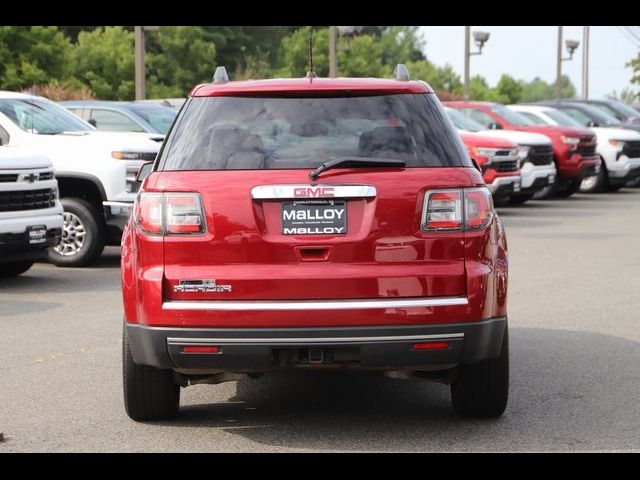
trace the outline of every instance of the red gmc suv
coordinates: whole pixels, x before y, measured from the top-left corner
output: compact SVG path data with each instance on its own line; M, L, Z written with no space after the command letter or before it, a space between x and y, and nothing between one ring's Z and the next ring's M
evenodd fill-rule
M454 410L464 416L497 417L503 413L508 398L507 246L504 228L494 209L491 196L436 95L427 84L410 80L400 67L393 79L307 78L230 82L225 79L193 88L155 162L140 170L139 177L144 179L122 242L122 282L124 305L123 374L126 413L134 420L170 418L179 411L180 388L199 383L215 384L280 369L357 369L378 371L394 378L418 378L450 384Z
M552 143L557 172L555 183L544 189L538 197L546 198L556 195L568 197L579 191L582 179L597 174L600 168L600 159L596 153L596 140L595 135L591 130L583 128L550 126L536 124L524 116L512 110L501 104L489 102L477 102L451 101L445 105L459 110L470 118L482 124L488 129L501 129L523 131L543 134L549 137Z

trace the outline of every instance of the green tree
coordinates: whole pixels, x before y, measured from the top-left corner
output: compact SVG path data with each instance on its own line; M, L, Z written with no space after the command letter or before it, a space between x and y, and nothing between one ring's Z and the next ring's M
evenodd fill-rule
M287 77L292 78L304 76L308 68L308 41L311 34L313 41L313 55L314 71L320 76L328 76L329 72L328 55L328 28L314 29L311 27L303 27L288 35L282 38L277 63L277 67L273 74L277 77ZM338 74L342 75L341 70Z
M202 27L176 26L165 26L154 32L150 33L147 37L148 52L146 60L147 76L147 94L148 98L179 97L186 96L193 86L202 83L211 81L216 65L216 46L206 39Z
M606 98L613 100L618 100L627 104L631 106L638 97L631 87L626 87L621 90L619 94L615 89L613 92L606 95L605 94Z
M0 26L0 88L10 90L19 90L37 84L48 83L55 80L66 80L70 74L70 61L73 47L68 38L55 26L42 27Z
M633 72L633 76L630 83L640 85L640 54L639 52L636 58L629 61L626 65L627 68L631 68Z
M83 31L78 34L78 40L73 57L74 74L78 80L89 87L97 98L111 100L132 100L134 96L134 43L133 34L122 27L99 27L92 31Z
M469 83L469 98L478 101L488 101L492 99L491 90L485 78L479 75L474 75L476 76L471 77Z
M498 83L491 91L491 96L495 102L510 104L519 102L522 95L522 87L521 82L506 74L503 74Z

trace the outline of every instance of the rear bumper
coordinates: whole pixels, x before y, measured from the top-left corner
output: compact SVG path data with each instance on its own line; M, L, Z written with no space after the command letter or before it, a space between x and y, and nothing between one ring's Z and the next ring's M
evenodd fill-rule
M265 371L275 368L290 368L310 366L349 366L366 369L386 369L432 367L474 363L499 356L504 331L507 321L506 316L482 321L446 324L397 326L312 328L174 328L152 327L124 323L134 362L164 369L187 369L205 372L220 371L245 372ZM183 353L184 346L218 346L218 353ZM418 350L413 348L413 344L425 342L447 343L447 348ZM323 361L316 365L309 363L306 355L309 349L321 350Z

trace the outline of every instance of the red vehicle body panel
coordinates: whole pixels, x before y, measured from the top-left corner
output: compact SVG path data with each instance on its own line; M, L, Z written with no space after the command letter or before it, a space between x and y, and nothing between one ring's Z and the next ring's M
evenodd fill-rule
M473 155L471 149L475 147L480 148L490 148L515 149L517 144L504 139L483 136L465 132L460 132L460 136L468 151L471 157L482 167L488 162L488 158L480 155ZM499 171L490 167L483 170L483 178L487 184L492 183L496 178L503 177L511 177L519 173L521 169L517 168L511 171Z
M507 274L507 244L503 225L496 214L481 231L425 232L420 228L425 192L434 189L482 187L485 181L477 170L469 167L396 169L342 168L324 172L317 185L371 185L376 187L376 197L347 199L347 234L339 236L281 235L279 200L253 200L251 189L262 185L308 185L309 169L275 170L157 171L145 179L141 192L196 192L202 199L207 227L205 234L185 236L150 236L129 221L122 240L122 283L126 323L160 327L300 327L453 324L506 316ZM349 94L430 93L430 89L424 83L373 79L302 79L233 82L195 86L191 96L250 95ZM398 297L415 298L434 297L467 298L467 305L313 311L264 311L257 301L255 311L170 310L162 307L164 302L222 300L302 300L385 299ZM214 278L219 284L232 283L234 289L222 298L213 294L174 293L173 286L182 279L202 279Z
M551 139L559 177L568 178L580 177L588 169L600 165L600 158L596 155L584 156L577 152L573 146L562 143L561 136L578 137L582 139L579 147L592 145L595 140L595 135L589 129L573 127L549 126L540 125L522 126L511 124L503 117L497 114L489 107L490 103L480 102L449 101L443 103L452 108L463 110L469 108L480 110L489 116L505 129L510 130L521 131L544 134Z

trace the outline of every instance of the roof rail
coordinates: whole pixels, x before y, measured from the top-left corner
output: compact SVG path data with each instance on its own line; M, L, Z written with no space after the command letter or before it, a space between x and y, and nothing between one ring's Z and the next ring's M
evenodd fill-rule
M407 68L405 64L404 64L398 63L400 64L397 64L393 71L392 77L396 80L401 81L409 81L410 79L409 73Z
M228 82L229 78L225 67L223 66L218 66L215 71L213 78L214 83L221 83Z

